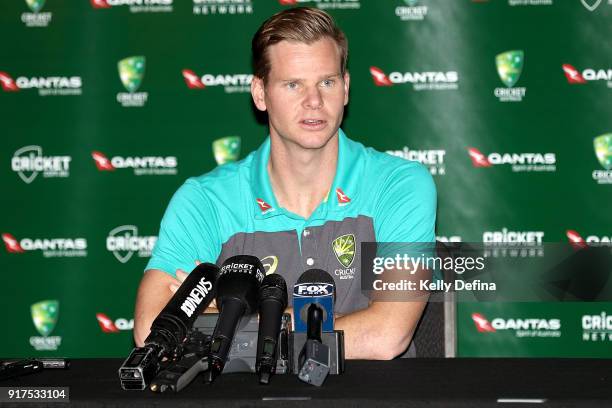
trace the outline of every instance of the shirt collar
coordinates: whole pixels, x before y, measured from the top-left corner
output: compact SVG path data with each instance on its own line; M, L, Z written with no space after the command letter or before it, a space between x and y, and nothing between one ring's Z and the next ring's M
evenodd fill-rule
M351 141L340 128L338 134L338 156L336 172L332 186L326 198L312 214L311 219L326 218L328 211L342 211L351 206L358 194L358 183L363 163L359 158L359 144ZM267 169L270 153L270 139L269 135L255 153L251 168L251 186L254 197L254 209L256 218L267 218L282 214L290 215L291 213L279 207L273 192Z

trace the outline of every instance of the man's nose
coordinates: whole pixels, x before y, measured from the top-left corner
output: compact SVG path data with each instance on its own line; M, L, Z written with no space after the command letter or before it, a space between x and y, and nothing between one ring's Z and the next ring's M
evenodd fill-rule
M309 109L320 109L323 105L323 101L320 90L317 85L314 87L308 88L305 97L304 102L304 106Z

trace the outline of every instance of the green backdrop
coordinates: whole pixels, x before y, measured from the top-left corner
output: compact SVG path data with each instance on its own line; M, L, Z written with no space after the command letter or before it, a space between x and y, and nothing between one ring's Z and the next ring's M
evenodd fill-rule
M0 2L0 112L1 116L0 180L2 187L0 228L6 249L0 252L4 336L0 338L0 357L55 355L74 357L125 356L132 346L131 327L136 289L169 198L187 177L207 172L225 160L243 157L258 146L267 134L265 123L256 117L250 101L250 38L261 22L273 13L296 4L320 7L332 13L347 34L350 46L351 100L343 126L351 137L377 149L425 163L434 175L439 197L437 233L440 239L479 242L497 236L491 232L536 232L542 242L611 241L612 133L612 1L580 0L297 0L9 0ZM612 356L612 323L593 326L591 317L612 315L611 303L523 304L458 304L458 352L459 356ZM519 319L559 320L558 334L520 334L506 322ZM478 332L473 315L483 316L499 328L494 332ZM221 141L215 158L213 141L232 136Z

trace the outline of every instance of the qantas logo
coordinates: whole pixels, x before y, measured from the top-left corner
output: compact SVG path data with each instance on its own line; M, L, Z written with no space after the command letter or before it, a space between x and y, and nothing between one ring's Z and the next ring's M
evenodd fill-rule
M343 192L341 188L336 188L336 193L339 205L342 206L349 204L351 201L351 199Z
M510 319L496 318L489 322L481 313L473 313L472 318L479 333L493 333L504 330L514 330L517 337L561 337L561 323L560 319L546 319L538 318L516 319Z
M205 74L200 77L191 69L183 69L182 74L186 84L189 89L204 89L208 87L222 86L226 93L241 93L250 92L250 87L253 76L252 74Z
M585 240L581 237L579 233L574 230L566 230L566 235L569 241L573 248L577 250L587 248L588 246Z
M19 91L19 88L11 76L5 72L0 72L0 83L4 92L15 92Z
M108 333L120 332L119 331L119 330L115 325L113 321L104 314L102 313L96 313L96 318L103 332Z
M261 198L257 198L256 201L259 207L263 214L268 213L266 212L274 210L269 204L262 199Z
M582 84L586 83L586 81L582 75L580 74L578 70L571 65L567 64L563 64L562 67L564 73L567 79L570 84Z
M171 12L173 7L173 0L89 0L93 9L107 9L119 6L129 6L132 13L145 12Z
M306 5L319 8L320 9L337 9L341 10L354 9L352 10L359 9L361 5L359 0L278 0L278 4L286 6L294 6L299 4Z
M495 328L492 327L490 323L482 314L478 313L472 313L471 317L478 331L479 332L483 333L490 332L496 332Z
M106 1L108 0L90 0L92 7L96 9L109 8L111 8L111 5Z
M103 171L113 171L116 169L115 168L110 161L104 154L100 152L96 151L92 152L92 158L93 158L98 169L98 170Z
M187 69L183 69L182 74L187 85L189 89L203 89L206 87L205 86L197 75L191 70Z
M128 157L114 156L109 160L106 155L98 151L93 151L92 156L96 166L99 171L112 171L119 169L132 168L136 176L147 175L173 175L177 174L177 158L174 156L161 157L157 156Z
M478 168L485 167L491 167L494 165L511 165L514 172L552 172L556 171L556 153L501 153L495 152L485 155L475 148L469 146L468 153L474 167Z
M7 252L12 253L23 253L27 251L42 251L44 257L83 257L87 256L87 242L85 238L24 238L18 241L11 233L3 233L2 238L5 244Z
M492 165L491 163L484 154L479 151L478 149L470 147L469 149L468 147L468 152L471 160L474 167L491 167Z
M64 77L66 76L31 77L19 76L15 81L6 71L0 71L0 84L4 92L16 92L20 90L37 89L40 96L73 95L82 95L82 78L78 76Z
M392 72L387 76L380 68L372 66L370 70L375 86L390 86L394 84L404 84L408 83L412 84L414 89L418 91L425 90L451 90L458 89L458 85L459 77L457 71L449 71L445 72L439 71L413 72Z
M370 72L373 78L374 82L376 86L392 86L393 84L386 75L380 68L372 66L371 68L370 66Z
M585 248L590 244L604 244L609 245L612 241L612 237L608 236L602 236L590 235L584 240L577 231L573 230L568 230L566 233L567 238L574 249L581 249Z
M612 87L612 69L598 69L590 68L584 69L581 74L576 68L569 64L563 64L562 67L569 84L584 84L588 82L597 81L608 81L608 87Z
M100 326L101 330L105 333L116 333L122 331L128 330L132 330L134 325L133 319L128 320L124 318L120 318L114 321L109 318L106 314L102 313L97 313L96 318Z
M20 246L19 242L15 239L15 237L8 233L2 233L2 238L5 244L6 248L9 253L25 253L24 249Z

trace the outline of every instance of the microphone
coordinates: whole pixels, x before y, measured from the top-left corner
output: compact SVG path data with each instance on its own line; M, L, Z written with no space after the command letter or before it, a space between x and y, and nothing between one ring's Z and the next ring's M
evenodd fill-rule
M151 328L151 332L145 340L145 345L134 349L118 370L122 388L127 389L144 389L151 380L159 372L161 363L175 358L179 355L183 342L197 317L211 302L213 298L219 269L215 264L204 263L199 265L192 271L153 322Z
M324 270L318 269L311 269L304 272L299 278L297 282L294 286L293 299L293 305L295 322L294 331L305 333L307 330L307 325L308 309L310 304L317 303L322 310L322 332L334 332L334 308L335 284L332 276Z
M283 313L287 306L288 301L287 286L283 276L276 274L270 274L264 278L259 291L259 325L256 360L256 371L259 375L259 382L262 384L268 384L271 376L275 373L277 360L276 358L277 344L280 332Z
M264 277L264 269L259 259L249 255L238 255L227 259L221 268L217 284L217 292L216 303L219 310L219 316L213 334L210 348L209 361L209 369L206 373L206 381L211 384L223 370L240 318L244 315L252 314L256 310L258 290Z
M307 383L317 386L321 386L327 377L330 371L330 350L328 346L322 343L321 335L323 320L323 309L316 303L311 303L307 312L307 339L301 352L298 359L299 365L298 378Z

